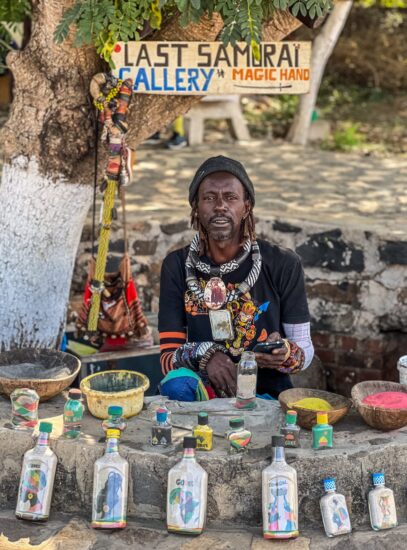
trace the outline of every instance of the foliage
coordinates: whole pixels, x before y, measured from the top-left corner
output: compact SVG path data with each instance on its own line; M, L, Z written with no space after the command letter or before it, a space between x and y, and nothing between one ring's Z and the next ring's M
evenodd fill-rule
M98 53L107 61L111 63L111 53L117 41L140 40L148 30L160 28L162 20L179 14L181 26L186 26L192 22L197 22L204 15L219 13L225 24L220 38L226 44L244 41L252 45L255 55L259 55L258 45L261 39L262 24L270 19L275 11L289 8L294 15L301 14L316 18L327 12L333 5L332 0L76 0L72 7L65 11L54 35L56 41L60 43L66 39L71 28L74 28L74 46L93 43Z
M29 0L0 0L0 75L7 69L5 58L8 52L13 49L12 45L13 41L12 35L16 30L18 24L24 21L25 17L29 15L31 9Z
M347 152L353 149L362 145L365 141L363 134L359 132L360 124L356 123L348 123L343 123L338 126L333 133L331 139L329 143L324 144L326 148L332 148L336 150ZM330 145L332 142L332 147Z

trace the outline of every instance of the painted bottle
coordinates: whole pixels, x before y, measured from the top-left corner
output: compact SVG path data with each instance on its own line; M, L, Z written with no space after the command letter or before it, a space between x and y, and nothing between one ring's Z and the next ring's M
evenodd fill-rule
M296 448L300 447L300 427L296 424L297 420L297 412L292 410L288 410L285 416L285 424L280 428L280 433L284 438L286 448Z
M312 448L316 450L324 449L333 447L333 427L328 424L328 414L324 412L317 412L317 424L312 427Z
M235 407L239 409L254 409L256 406L256 397L257 375L258 370L254 352L243 352L238 365L237 374L237 387Z
M166 409L159 408L156 412L156 421L152 427L151 432L151 444L157 446L169 446L172 442L172 427L168 420L168 413Z
M320 505L323 523L326 534L329 537L333 537L351 532L352 528L351 527L350 519L346 502L344 495L340 494L336 492L336 482L335 478L325 478L323 482L325 494L320 500Z
M385 477L383 473L372 473L372 481L374 488L369 492L368 501L371 525L374 530L380 530L389 529L397 526L398 525L396 508L393 491L385 486Z
M46 521L49 517L50 508L57 463L57 458L55 454L49 446L49 437L52 430L52 424L47 422L40 422L39 429L39 435L37 443L33 449L27 451L24 456L17 501L16 516L20 518L35 521Z
M127 423L123 417L123 408L120 406L112 405L108 407L108 418L102 421L102 427L106 434L108 429L118 429L121 433L127 428Z
M244 419L239 417L240 418L233 418L229 420L229 429L226 433L226 439L230 442L230 446L229 453L243 452L248 449L252 437L252 433L244 427Z
M284 436L272 436L272 448L273 456L271 465L264 469L262 473L262 503L263 525L263 537L266 539L282 539L295 538L299 535L298 524L298 504L297 473L295 469L287 464L285 460L284 441Z
M206 472L197 462L195 457L196 441L196 437L184 437L183 445L184 451L183 459L173 467L168 474L167 505L167 528L169 532L173 532L193 535L197 535L201 534L204 528L206 518L207 498L207 489L208 477Z
M213 429L208 425L209 421L208 413L204 412L200 412L198 415L198 425L193 428L193 435L197 440L197 449L200 450L208 451L212 450L213 446Z
M63 429L64 437L72 439L77 438L81 432L81 427L84 411L84 406L82 402L82 392L78 389L69 389L68 398L64 406L63 421L64 427Z
M129 466L127 460L120 456L118 446L120 435L120 430L114 429L108 429L106 433L106 445L105 454L95 462L94 469L92 516L91 526L94 528L109 529L120 529L126 527L127 521L127 503Z
M12 392L10 396L12 408L12 429L31 430L36 427L38 420L38 411L39 397L35 390L28 388L18 388Z

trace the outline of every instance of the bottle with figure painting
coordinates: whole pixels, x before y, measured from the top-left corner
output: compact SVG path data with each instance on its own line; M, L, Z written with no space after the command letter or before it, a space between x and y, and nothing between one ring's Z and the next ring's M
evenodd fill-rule
M324 528L327 536L332 537L352 532L351 524L346 502L344 495L340 494L336 492L336 482L335 478L327 478L323 480L324 489L326 493L320 500L320 505Z
M369 492L368 499L370 517L371 525L374 530L381 530L388 529L398 526L397 515L393 491L385 486L385 477L383 473L372 473L372 481L374 488Z
M167 528L169 532L194 535L198 535L202 533L206 519L207 497L207 490L208 476L206 472L197 462L195 456L195 452L197 441L195 437L188 436L184 438L183 444L184 452L182 460L173 467L168 474L167 503Z
M284 440L284 436L272 436L272 447L273 457L271 465L264 469L262 473L262 501L263 523L263 537L266 539L284 539L295 538L299 536L298 523L298 503L297 474L296 470L287 464L285 459Z

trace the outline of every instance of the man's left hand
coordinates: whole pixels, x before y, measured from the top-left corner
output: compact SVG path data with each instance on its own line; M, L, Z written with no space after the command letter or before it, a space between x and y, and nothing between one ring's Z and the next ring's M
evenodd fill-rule
M275 369L281 366L284 361L288 351L286 346L281 347L283 348L278 348L271 351L271 353L255 353L257 363L259 368ZM267 339L267 342L271 342L276 341L281 339L280 333L276 332L272 332Z

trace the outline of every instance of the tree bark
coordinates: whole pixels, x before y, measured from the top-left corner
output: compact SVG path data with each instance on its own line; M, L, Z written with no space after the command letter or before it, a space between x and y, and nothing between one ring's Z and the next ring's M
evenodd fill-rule
M1 132L5 161L0 189L0 233L0 293L2 297L2 321L0 325L0 350L29 346L53 347L58 345L64 326L66 309L75 256L86 215L91 203L94 171L94 109L89 99L89 84L93 75L103 69L93 47L74 48L69 40L60 45L54 43L53 34L64 10L71 6L75 0L32 0L33 12L31 37L24 51L10 53L7 60L14 77L14 98L9 118ZM134 148L147 137L185 112L199 97L136 95L133 101L129 121L128 144ZM156 40L216 40L223 23L218 15L210 19L204 18L197 24L182 30L175 18L166 22L161 30L149 38ZM278 26L270 25L268 39L278 40L297 26L297 21L288 14L278 16Z
M311 62L311 80L309 93L301 96L298 109L288 135L288 138L292 143L305 146L308 140L312 114L315 108L318 94L325 68L328 60L332 53L344 26L353 3L353 0L341 0L335 2L333 11L329 16L321 31L315 39L313 43Z

